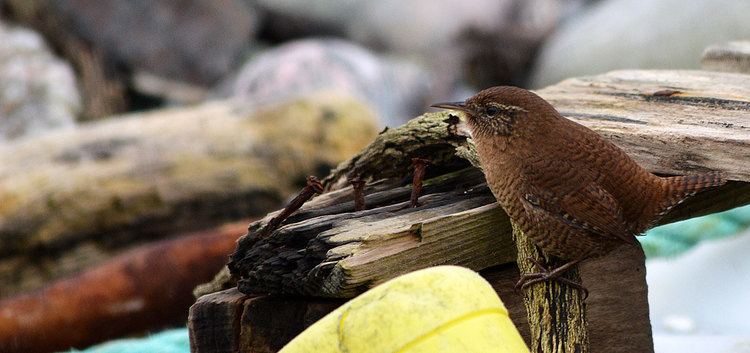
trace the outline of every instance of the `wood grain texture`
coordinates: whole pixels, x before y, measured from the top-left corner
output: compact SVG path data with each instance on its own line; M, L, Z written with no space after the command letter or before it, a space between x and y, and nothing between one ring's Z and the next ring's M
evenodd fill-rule
M607 256L587 261L580 266L580 276L592 293L585 302L585 314L588 322L589 352L625 353L636 352L653 353L653 343L649 315L647 295L645 260L642 250L634 247L624 246L615 250ZM525 340L530 344L530 337L527 313L524 303L524 294L512 288L519 277L519 270L515 263L503 264L480 271L481 275L492 284L508 309L512 320ZM611 279L616 275L616 283Z
M704 52L701 59L701 66L704 70L728 72L750 74L750 41L734 41L710 46Z
M588 332L591 352L625 353L634 352L653 353L654 349L649 313L645 258L642 249L630 246L622 246L606 256L584 262L579 266L582 280L587 286L591 293L586 302L586 315L589 323Z
M305 329L344 303L344 301L333 299L274 296L259 296L245 301L241 320L240 341L239 352L268 353L276 352Z

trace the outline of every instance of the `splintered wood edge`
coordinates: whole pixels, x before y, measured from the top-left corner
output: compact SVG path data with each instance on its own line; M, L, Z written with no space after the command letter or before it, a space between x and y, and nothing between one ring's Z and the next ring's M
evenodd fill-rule
M445 264L453 264L478 270L499 264L515 261L515 252L510 235L510 224L508 218L497 204L490 204L456 213L432 218L413 224L407 235L400 231L401 237L394 237L386 243L376 241L370 244L363 242L352 255L338 262L325 282L325 291L336 296L351 296L359 293L364 285L368 288L404 273L428 267Z

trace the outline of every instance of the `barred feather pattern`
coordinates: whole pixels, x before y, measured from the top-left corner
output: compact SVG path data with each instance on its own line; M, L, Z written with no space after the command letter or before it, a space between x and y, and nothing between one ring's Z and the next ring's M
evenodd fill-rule
M726 173L718 171L711 172L661 178L663 198L651 222L646 228L647 229L653 226L665 215L675 207L691 197L704 190L722 185L726 183L727 179Z

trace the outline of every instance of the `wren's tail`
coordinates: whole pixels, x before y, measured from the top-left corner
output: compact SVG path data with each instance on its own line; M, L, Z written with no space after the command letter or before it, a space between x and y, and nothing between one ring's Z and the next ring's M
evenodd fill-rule
M662 200L657 209L656 215L653 219L654 224L673 208L690 197L704 190L722 185L726 183L726 173L717 171L705 173L662 178L663 186L663 195Z

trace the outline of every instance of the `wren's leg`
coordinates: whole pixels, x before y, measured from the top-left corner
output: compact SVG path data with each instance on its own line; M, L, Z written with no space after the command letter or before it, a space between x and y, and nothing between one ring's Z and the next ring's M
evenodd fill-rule
M563 273L579 262L581 260L576 260L568 262L561 266L551 271L549 270L537 260L532 258L526 258L530 261L540 270L540 272L527 274L523 275L515 285L516 289L524 289L536 283L550 280L554 280L566 284L579 290L583 293L584 300L588 297L588 290L580 284L572 281L566 278L560 277Z

